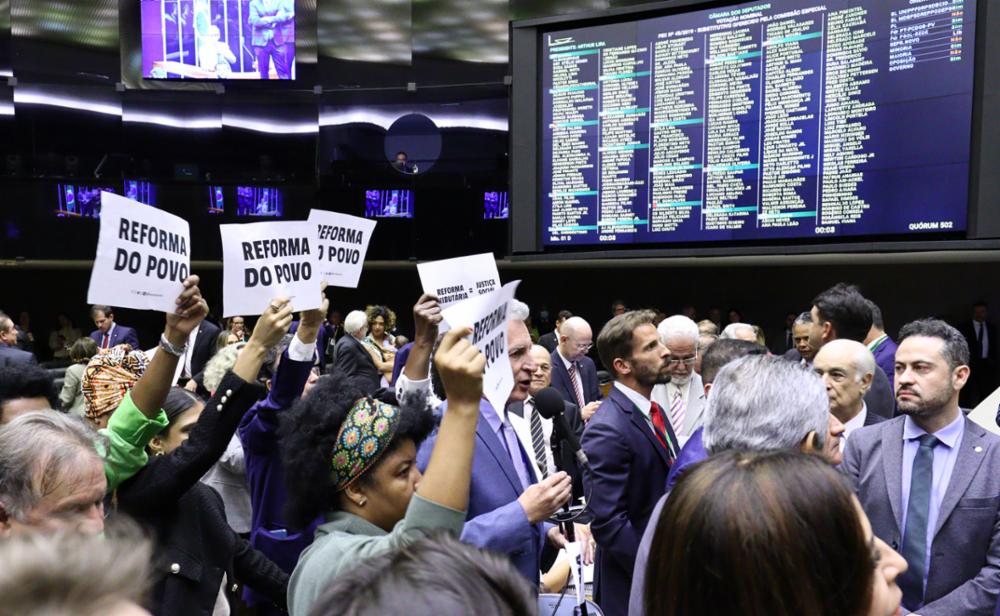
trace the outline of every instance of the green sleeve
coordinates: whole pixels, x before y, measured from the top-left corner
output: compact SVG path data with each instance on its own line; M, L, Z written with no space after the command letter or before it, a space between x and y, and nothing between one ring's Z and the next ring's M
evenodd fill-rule
M98 452L103 459L107 484L107 492L111 492L141 469L147 461L146 447L151 439L168 427L169 422L165 413L161 409L156 419L149 419L136 407L129 391L108 421L108 426L99 432L107 439L107 447L102 443L98 443Z

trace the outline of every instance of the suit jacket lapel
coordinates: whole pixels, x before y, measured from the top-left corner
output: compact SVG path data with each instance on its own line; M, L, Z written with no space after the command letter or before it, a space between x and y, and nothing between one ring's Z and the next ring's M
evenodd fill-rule
M669 468L669 463L665 449L655 435L639 409L622 393L613 387L609 397L614 399L615 403L626 412L628 413L632 422L643 436L657 453L664 465Z
M477 437L482 441L486 448L495 459L515 492L520 495L524 489L514 467L506 448L499 440L487 421L481 415L476 426Z
M882 457L885 483L892 511L898 530L902 534L901 486L902 468L902 456L903 444L902 440L903 422L899 421L887 426L882 432Z
M508 413L511 413L519 417L524 417L524 401L518 401L510 404L507 408Z
M956 506L958 502L969 486L986 456L990 445L982 442L985 433L982 428L965 418L965 431L959 446L958 456L955 461L951 477L942 500L934 534L937 534Z

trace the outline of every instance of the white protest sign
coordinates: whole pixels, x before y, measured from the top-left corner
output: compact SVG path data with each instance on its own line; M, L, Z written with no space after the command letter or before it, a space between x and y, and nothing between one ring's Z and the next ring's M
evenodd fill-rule
M998 410L1000 407L1000 387L981 402L977 407L968 414L968 418L982 427L991 433L1000 435L1000 427L998 427L996 419Z
M176 299L183 290L183 282L190 274L190 236L188 223L179 217L111 193L103 192L98 245L87 296L88 304L104 304L128 308L173 312L176 308Z
M512 281L496 292L486 295L480 295L453 305L443 311L444 318L455 327L467 326L473 328L472 343L482 352L486 359L483 383L484 395L495 409L499 411L505 408L509 396L514 387L514 381L508 353L508 341L507 337L509 314L508 309L520 281Z
M340 213L314 209L310 213L308 221L316 231L317 279L332 286L352 288L357 287L371 236L376 225L376 221Z
M315 242L315 229L310 223L299 221L277 221L242 224L225 224L219 226L223 248L224 273L223 280L223 316L260 315L270 300L280 296L288 297L296 311L318 309L322 302L319 279L316 275L314 246Z
M417 268L423 291L435 294L442 309L471 298L492 293L500 288L500 280L494 256L490 253L480 254L418 264Z

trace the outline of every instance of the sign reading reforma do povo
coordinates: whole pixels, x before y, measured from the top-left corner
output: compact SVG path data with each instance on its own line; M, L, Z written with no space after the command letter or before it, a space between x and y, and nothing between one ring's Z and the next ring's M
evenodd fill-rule
M316 265L318 272L318 280L339 287L356 288L358 284L370 240L376 225L376 221L336 212L312 209L308 221L315 228L316 246Z
M190 275L190 235L188 222L174 215L105 191L101 196L100 229L97 250L88 290L87 301L91 304L105 304L120 307L171 312L176 309L176 299L183 290L183 281Z
M320 286L315 267L315 231L307 221L278 221L241 224L228 224L219 226L223 249L223 316L257 315L267 308L269 301L278 296L289 297L296 311L316 309L321 305Z

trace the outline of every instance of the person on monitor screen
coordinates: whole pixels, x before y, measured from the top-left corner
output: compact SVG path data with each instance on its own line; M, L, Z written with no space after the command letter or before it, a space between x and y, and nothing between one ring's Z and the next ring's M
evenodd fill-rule
M260 78L265 80L270 78L270 63L273 58L278 79L290 79L290 63L292 59L287 55L288 47L287 42L291 42L294 50L294 8L292 2L285 0L251 0L249 6L249 16L248 23L252 30L252 42Z
M410 174L416 174L418 171L417 165L408 161L408 154L404 151L398 151L393 162L393 167L400 172Z
M231 78L232 72L231 65L238 60L226 42L221 40L221 31L218 26L209 26L206 34L201 41L198 53L200 67L205 70L215 72L217 77L221 79Z

